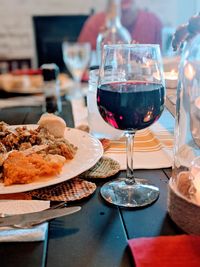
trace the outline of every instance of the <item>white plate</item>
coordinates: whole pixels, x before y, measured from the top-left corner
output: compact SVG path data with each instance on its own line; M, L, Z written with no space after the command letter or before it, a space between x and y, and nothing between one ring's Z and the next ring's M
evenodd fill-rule
M41 87L24 87L20 88L4 88L2 89L8 93L25 94L40 94L44 92L43 88ZM60 89L61 93L68 92L69 90L69 88L73 87L74 84L73 81L69 81L69 82L64 84L60 86Z
M24 94L39 94L43 93L43 92L42 88L32 87L24 87L20 88L4 88L2 89L8 93Z
M44 90L42 86L42 76L40 75L27 76L19 75L14 76L10 74L2 74L4 75L0 75L0 88L5 91L9 93L26 94L40 94L44 92ZM61 92L66 92L70 88L74 86L74 84L73 80L68 78L65 74L60 74L59 79L60 77L60 88Z
M24 192L52 185L68 180L72 178L89 169L96 164L97 161L102 157L103 153L103 148L101 142L97 139L85 132L78 130L79 129L66 128L65 134L65 138L71 143L78 147L77 152L73 160L68 161L63 167L62 172L58 175L54 177L50 178L45 178L35 182L28 184L23 184L6 186L2 183L0 183L0 194ZM35 125L29 125L29 127L34 128L38 127Z

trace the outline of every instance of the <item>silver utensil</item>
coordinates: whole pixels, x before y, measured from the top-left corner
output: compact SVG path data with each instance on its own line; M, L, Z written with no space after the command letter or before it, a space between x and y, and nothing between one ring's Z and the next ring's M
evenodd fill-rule
M48 210L55 209L65 207L67 205L67 201L64 201L60 203L52 206L44 210ZM12 214L2 213L0 213L0 218L8 217L9 216L14 216Z
M55 209L59 208L66 207L67 203L67 201L64 201L60 203L52 206L47 209Z
M7 226L15 227L20 228L28 228L42 223L50 220L56 218L71 214L81 210L81 206L77 206L73 207L69 207L49 209L38 212L23 214L17 215L13 215L6 217L0 218L0 227Z

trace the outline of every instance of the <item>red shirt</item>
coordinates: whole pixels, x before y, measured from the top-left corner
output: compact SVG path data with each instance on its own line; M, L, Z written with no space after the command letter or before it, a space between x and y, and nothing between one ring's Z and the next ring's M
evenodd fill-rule
M131 29L128 29L131 35L132 39L133 40L139 43L148 44L162 44L161 32L162 28L162 24L160 20L152 13L146 11L140 10L139 10L135 21L134 24ZM96 48L96 41L98 34L103 27L104 27L105 23L106 16L105 13L101 12L101 13L94 14L94 15L88 18L83 27L78 39L79 42L90 42L93 50L97 49Z

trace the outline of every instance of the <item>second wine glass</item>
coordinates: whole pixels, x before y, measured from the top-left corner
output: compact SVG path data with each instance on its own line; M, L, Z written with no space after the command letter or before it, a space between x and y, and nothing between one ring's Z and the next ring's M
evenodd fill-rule
M165 89L163 75L163 71L161 59L160 49L158 45L153 45L123 44L121 45L105 45L103 53L102 62L100 69L100 75L97 92L97 103L99 111L104 120L113 127L124 131L127 142L127 166L126 177L111 181L103 185L101 189L101 193L104 199L113 204L126 207L139 207L148 205L155 201L159 195L159 189L144 179L134 177L133 167L134 159L133 161L134 138L136 131L148 127L156 121L160 116L164 108Z
M89 43L77 43L63 42L62 46L63 58L64 62L66 66L70 72L75 82L75 85L73 89L69 94L70 99L71 98L75 97L82 97L81 87L80 83L84 72L89 64L91 48Z

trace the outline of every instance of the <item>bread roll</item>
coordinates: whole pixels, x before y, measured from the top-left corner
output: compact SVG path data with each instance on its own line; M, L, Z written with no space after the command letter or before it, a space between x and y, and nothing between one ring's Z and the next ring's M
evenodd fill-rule
M56 116L57 115L46 113L48 114L43 114L38 122L39 126L47 129L49 132L50 133L56 137L64 137L64 133L66 126L66 124L64 120L60 117Z

